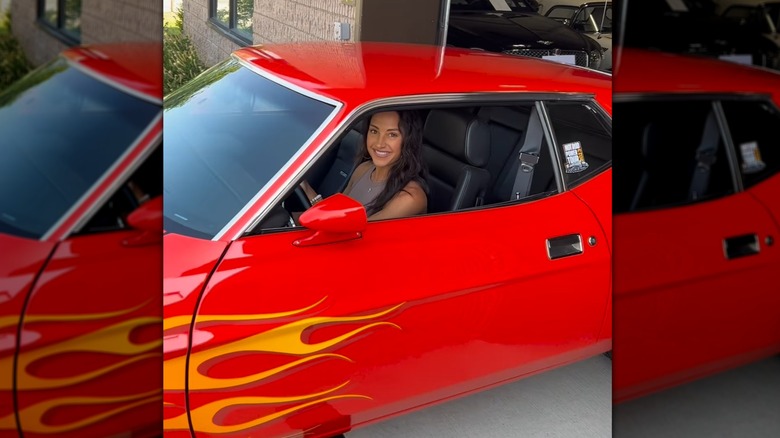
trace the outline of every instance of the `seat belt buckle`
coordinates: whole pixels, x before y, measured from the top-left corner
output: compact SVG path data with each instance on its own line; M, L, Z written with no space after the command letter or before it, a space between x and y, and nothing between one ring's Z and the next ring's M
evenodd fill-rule
M696 169L702 171L708 171L711 167L716 161L716 155L715 151L707 151L705 152L697 152L696 156L697 164Z
M519 155L519 159L521 162L521 171L525 173L529 173L533 171L535 166L539 161L539 157L535 155L522 152Z

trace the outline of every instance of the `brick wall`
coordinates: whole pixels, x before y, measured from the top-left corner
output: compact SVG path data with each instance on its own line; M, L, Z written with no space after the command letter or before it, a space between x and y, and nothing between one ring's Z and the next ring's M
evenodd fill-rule
M37 11L36 1L15 1L11 3L12 25L13 32L19 41L29 61L36 66L44 63L54 58L57 54L68 46L46 32L36 23Z
M253 29L256 43L324 40L333 41L333 22L345 22L351 24L350 41L355 41L354 36L356 17L356 7L351 5L355 1L329 0L255 0L255 6L253 18Z
M346 22L350 24L350 41L355 41L356 0L255 0L253 15L253 44L324 40L333 41L333 22ZM209 0L184 0L183 4L185 13L184 22L185 32L190 38L195 46L202 61L209 66L227 58L231 52L240 47L207 21Z
M81 20L81 44L88 44L131 41L162 41L162 3L158 0L83 0ZM41 27L37 22L37 1L15 1L11 4L13 32L19 40L28 58L35 65L39 65L55 57L66 45Z
M162 2L158 0L82 0L82 14L81 18L82 34L82 44L134 41L162 41Z

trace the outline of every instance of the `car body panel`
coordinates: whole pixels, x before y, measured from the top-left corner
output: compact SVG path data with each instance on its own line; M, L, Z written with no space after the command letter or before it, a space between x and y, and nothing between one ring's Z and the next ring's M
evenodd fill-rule
M302 248L291 243L312 233L308 230L244 238L232 244L208 284L195 319L194 331L203 334L203 343L194 339L189 361L189 400L195 434L243 431L273 416L279 404L293 404L284 421L293 423L296 410L328 400L326 412L334 408L356 424L395 413L391 407L408 409L474 389L473 379L482 383L488 375L511 372L518 375L559 364L597 341L602 326L609 284L608 250L605 244L587 248L581 256L550 261L545 251L545 238L575 233L605 241L604 233L588 208L569 192L551 198L511 207L369 224L360 240ZM547 221L521 233L513 233L512 217L549 217ZM350 260L373 260L376 268L344 265ZM460 257L461 248L479 248L476 257ZM314 423L300 419L301 424L331 424L338 421L326 416ZM290 279L295 280L294 293L272 294L289 288ZM218 410L229 408L235 416L217 417ZM300 272L314 266L323 274L307 275ZM574 286L571 282L586 275L589 279ZM506 226L483 227L487 220ZM397 272L392 261L405 260ZM554 315L538 310L556 308ZM413 379L405 385L394 384L404 379ZM253 404L241 413L240 404ZM377 284L376 275L388 276ZM416 271L414 266L426 266L425 271Z
M614 327L614 402L622 402L687 382L780 352L780 286L772 280L780 261L780 250L774 242L780 230L777 214L780 209L780 176L776 174L755 185L717 198L679 206L616 214L614 221ZM636 102L664 98L671 102L689 99L742 99L769 96L777 107L780 102L780 76L770 71L713 60L624 48L620 70L615 79L615 100ZM726 238L755 235L755 254L733 258L727 257ZM677 70L674 77L660 73L671 65Z
M0 235L0 268L0 316L0 436L14 436L16 432L16 423L14 411L13 376L14 360L18 337L19 323L27 296L56 243L27 239L5 234Z
M644 213L617 215L615 219L616 250L614 284L615 310L614 387L614 400L622 401L742 364L780 348L780 319L777 312L780 307L780 294L771 292L778 287L767 283L780 264L780 247L763 245L764 238L780 235L780 230L762 205L745 192L720 199L689 206ZM723 245L725 238L756 233L762 245L759 255L729 260L724 255Z
M137 230L72 237L59 244L31 294L23 317L21 345L17 360L16 389L20 423L26 437L44 437L55 433L59 436L110 436L136 429L136 424L150 428L144 432L136 430L137 434L153 435L159 426L159 406L161 398L159 310L154 294L138 291L155 291L160 285L161 245L128 246L125 242L144 232ZM133 268L117 269L117 264Z

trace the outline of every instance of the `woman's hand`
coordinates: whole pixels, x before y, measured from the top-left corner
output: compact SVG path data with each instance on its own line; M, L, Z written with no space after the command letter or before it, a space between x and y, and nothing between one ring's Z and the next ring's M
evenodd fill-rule
M309 200L310 204L313 205L320 201L322 198L311 186L305 179L300 184L301 189L303 190Z

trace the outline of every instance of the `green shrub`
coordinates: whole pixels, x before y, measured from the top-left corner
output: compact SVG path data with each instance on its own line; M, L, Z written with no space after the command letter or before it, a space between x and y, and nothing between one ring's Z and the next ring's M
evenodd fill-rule
M188 82L204 71L206 67L200 60L194 46L186 35L177 31L178 29L164 28L164 49L163 58L164 80L164 94L167 95L174 90Z
M11 32L10 12L0 18L0 90L4 89L22 77L32 69L32 66L27 59L19 43Z

